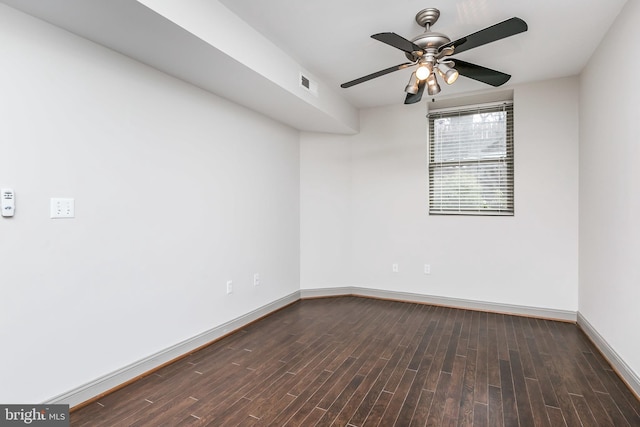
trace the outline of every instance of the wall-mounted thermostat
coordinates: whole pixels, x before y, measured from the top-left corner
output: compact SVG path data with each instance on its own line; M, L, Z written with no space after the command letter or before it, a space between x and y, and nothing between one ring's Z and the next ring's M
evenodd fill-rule
M13 189L0 189L0 197L1 213L3 217L13 217L15 210L15 195Z

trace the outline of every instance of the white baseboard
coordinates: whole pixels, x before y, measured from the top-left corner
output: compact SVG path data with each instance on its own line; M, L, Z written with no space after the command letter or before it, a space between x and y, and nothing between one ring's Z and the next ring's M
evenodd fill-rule
M300 292L295 292L232 320L159 352L99 378L65 393L49 399L45 404L68 404L73 407L94 398L131 380L155 369L164 364L191 352L196 349L214 341L258 319L290 304L300 300Z
M362 296L385 299L430 304L457 308L526 316L573 322L577 321L577 313L573 311L553 309L507 304L435 296L402 292L391 291L357 287L341 287L337 288L301 289L301 298L315 298L346 295Z
M599 333L587 320L581 313L578 313L577 322L578 325L585 333L600 351L627 385L634 393L639 400L640 398L640 378L638 375L619 355Z

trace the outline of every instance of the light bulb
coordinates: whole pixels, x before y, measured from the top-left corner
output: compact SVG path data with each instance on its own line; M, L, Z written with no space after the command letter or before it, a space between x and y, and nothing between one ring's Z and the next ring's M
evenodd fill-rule
M459 76L459 75L458 71L443 64L440 64L438 68L438 72L446 83L450 85L451 84L455 82Z
M431 75L433 66L430 63L426 62L420 65L415 72L416 74L417 79L421 80L421 81L426 79Z

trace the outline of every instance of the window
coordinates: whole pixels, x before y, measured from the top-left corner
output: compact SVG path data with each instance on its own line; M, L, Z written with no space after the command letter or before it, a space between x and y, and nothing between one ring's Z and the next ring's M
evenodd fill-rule
M429 113L429 214L488 215L514 215L513 156L513 103L504 103L452 110L443 110Z

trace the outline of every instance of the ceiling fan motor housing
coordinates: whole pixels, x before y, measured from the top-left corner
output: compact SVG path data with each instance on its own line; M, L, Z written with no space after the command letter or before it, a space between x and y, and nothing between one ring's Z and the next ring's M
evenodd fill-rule
M434 8L427 8L418 12L415 17L416 22L421 26L425 28L425 32L419 35L411 40L413 43L421 48L424 52L410 53L406 53L407 58L413 61L417 60L424 55L436 56L439 47L447 43L451 42L450 38L441 33L431 31L430 28L438 20L440 13L438 9Z
M410 40L424 51L424 54L431 53L435 56L437 53L439 47L451 41L449 37L441 33L433 32L426 32ZM424 55L422 54L406 53L407 59L414 61L420 57Z

